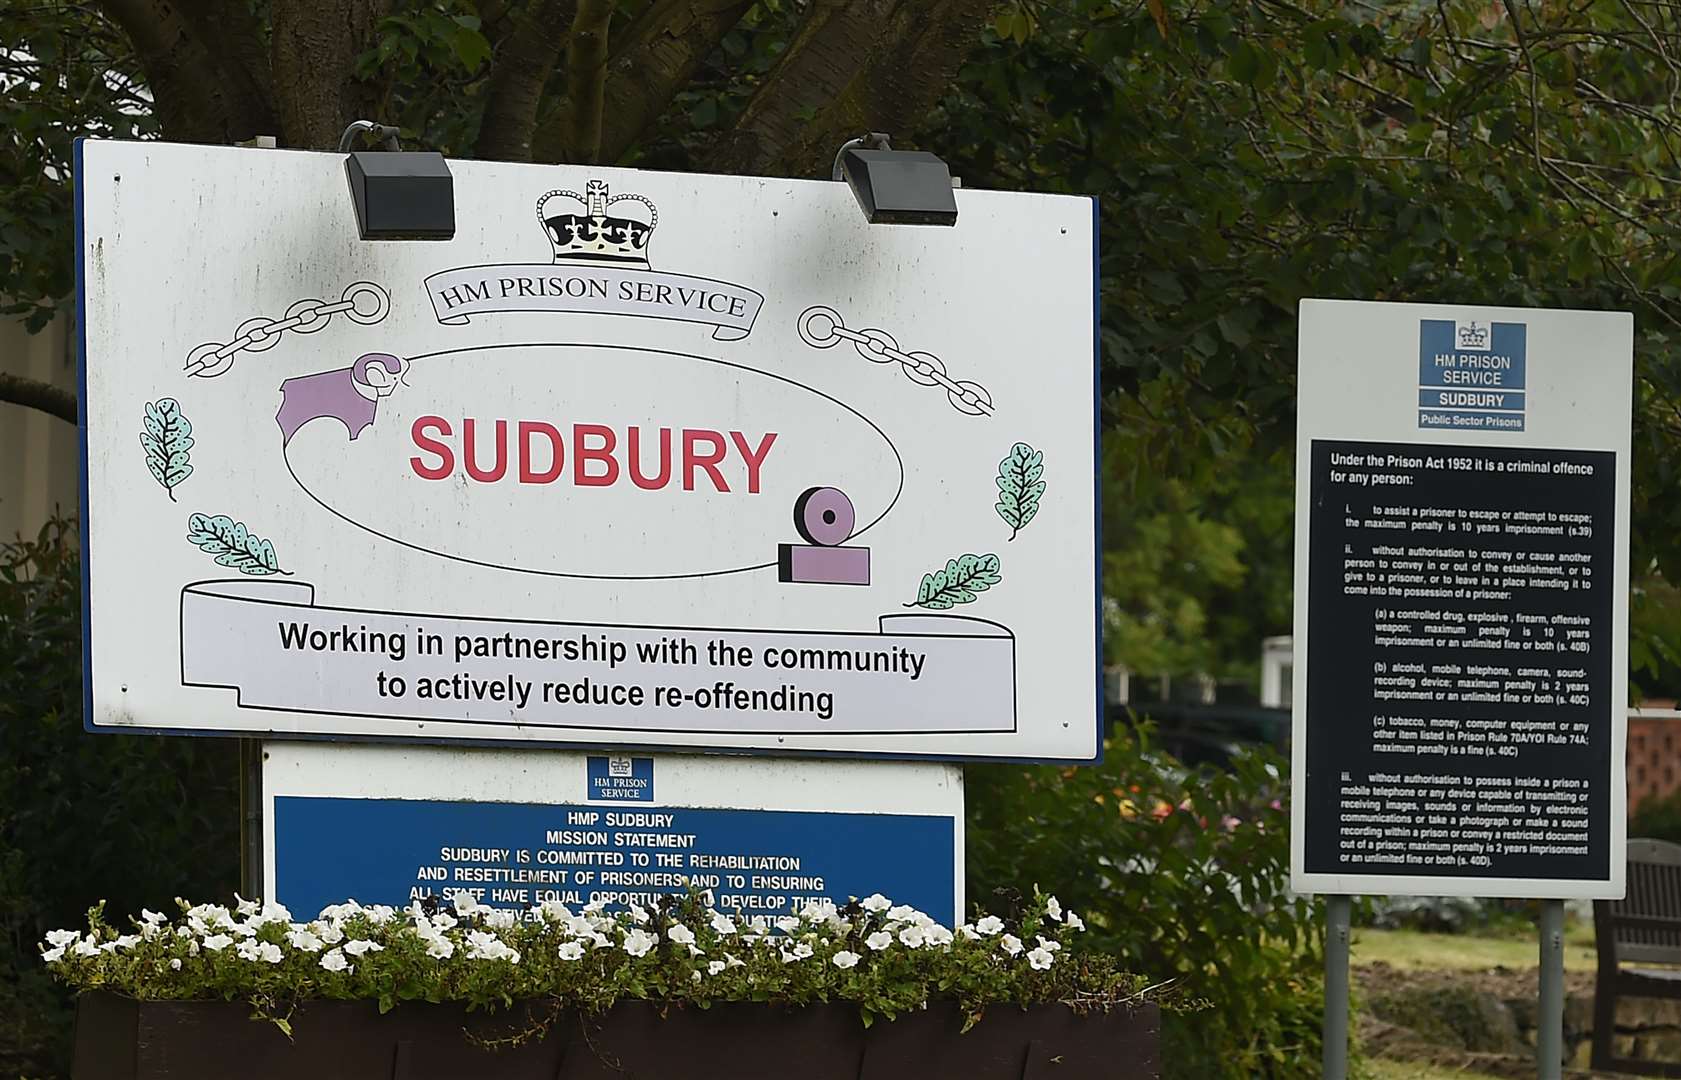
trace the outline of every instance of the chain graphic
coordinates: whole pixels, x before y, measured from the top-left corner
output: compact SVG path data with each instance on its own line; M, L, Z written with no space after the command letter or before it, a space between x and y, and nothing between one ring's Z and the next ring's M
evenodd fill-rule
M382 321L390 311L390 296L380 285L363 281L347 286L340 301L330 303L315 299L305 299L291 305L279 321L257 316L240 324L232 341L227 343L209 342L196 347L187 354L185 369L189 377L216 377L229 370L237 353L243 351L262 352L276 345L288 330L307 335L323 329L335 314L344 314L353 322L368 325Z
M852 342L860 355L874 363L898 361L907 377L919 385L944 387L952 407L968 415L992 415L994 408L989 392L975 381L952 381L939 357L926 352L902 352L893 337L883 330L870 328L859 331L848 329L839 313L829 307L817 305L805 310L798 319L798 332L806 343L816 348L830 348L843 339Z

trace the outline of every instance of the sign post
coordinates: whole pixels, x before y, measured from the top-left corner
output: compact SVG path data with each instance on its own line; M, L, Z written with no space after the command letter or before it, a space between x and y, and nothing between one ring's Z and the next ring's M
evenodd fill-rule
M1301 304L1297 476L1292 884L1299 891L1335 895L1395 893L1547 899L1621 897L1624 888L1626 683L1632 319L1628 314L1307 300ZM1556 1077L1561 1000L1554 980L1561 904L1548 904L1542 925L1542 1071Z

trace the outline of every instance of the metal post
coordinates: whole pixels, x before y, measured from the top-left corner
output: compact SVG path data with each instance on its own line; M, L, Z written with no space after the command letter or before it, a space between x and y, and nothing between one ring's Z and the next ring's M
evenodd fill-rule
M263 892L263 856L262 741L254 739L239 739L240 796L240 894L248 899L258 898Z
M1563 965L1564 902L1560 900L1543 901L1540 915L1539 984L1539 1000L1536 1048L1539 1080L1560 1080L1562 1075L1564 990Z
M1349 971L1349 952L1351 909L1351 897L1344 895L1334 895L1327 898L1327 928L1325 952L1325 1001L1323 1025L1323 1080L1346 1080L1348 1055Z

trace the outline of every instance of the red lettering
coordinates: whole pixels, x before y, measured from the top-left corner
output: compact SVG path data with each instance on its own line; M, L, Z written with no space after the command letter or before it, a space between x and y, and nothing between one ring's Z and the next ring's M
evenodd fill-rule
M777 437L777 433L768 433L763 436L756 450L750 448L744 435L737 431L730 431L730 437L745 462L747 470L747 491L754 494L760 492L759 472L761 464Z
M548 484L558 479L563 471L564 456L564 444L558 429L546 422L520 421L517 426L520 443L519 478L522 484ZM532 467L533 456L532 435L543 435L550 443L550 467L540 472L535 471Z
M727 454L727 446L722 433L705 429L684 429L683 434L684 490L695 490L695 468L704 469L710 476L717 490L724 493L730 490L717 466ZM711 453L703 456L696 452L697 444L703 441L710 442L713 449Z
M440 460L437 466L428 466L420 456L410 457L411 468L421 479L440 480L447 478L454 469L454 455L449 445L431 437L427 432L433 431L442 436L452 435L452 429L447 421L435 415L417 417L411 428L411 438L417 448L435 455Z
M656 477L645 477L640 470L640 427L633 426L628 429L628 447L627 456L630 477L636 486L645 490L658 490L664 488L669 481L672 466L671 457L671 431L668 427L659 429L660 452L660 470Z
M478 464L475 431L477 421L468 417L464 420L463 437L465 470L472 479L484 483L490 483L501 479L506 472L507 466L507 420L496 420L494 425L495 439L495 464L491 470L482 470Z
M602 425L590 424L573 424L574 452L574 469L573 478L575 486L611 486L618 479L619 467L612 454L616 444L616 437L612 429ZM605 470L598 474L591 474L586 466L592 461L601 463ZM599 439L602 445L591 448L585 440L592 437Z

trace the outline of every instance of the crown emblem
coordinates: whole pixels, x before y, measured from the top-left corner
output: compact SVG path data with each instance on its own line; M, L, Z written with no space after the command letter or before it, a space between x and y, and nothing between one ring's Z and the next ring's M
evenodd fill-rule
M555 263L626 266L643 269L649 268L647 248L659 217L652 201L639 194L610 194L606 180L589 180L584 196L567 190L550 190L536 201L537 214L553 246Z
M1478 326L1474 321L1468 324L1456 324L1456 348L1483 350L1489 348L1489 328Z

